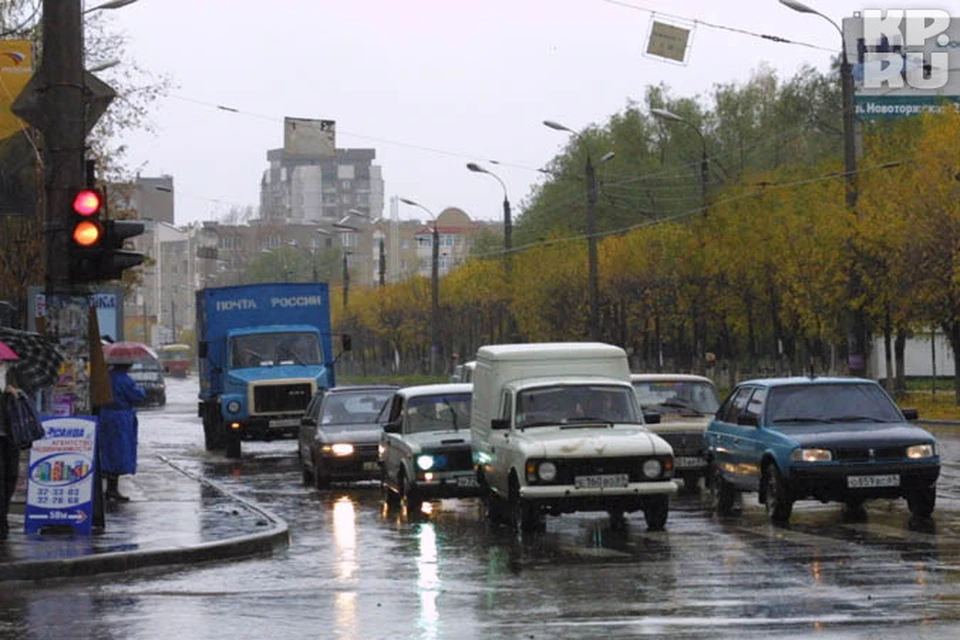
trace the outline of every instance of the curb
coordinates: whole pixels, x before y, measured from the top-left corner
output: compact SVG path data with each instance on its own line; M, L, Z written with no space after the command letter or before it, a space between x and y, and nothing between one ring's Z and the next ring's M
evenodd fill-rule
M289 527L286 521L264 508L229 492L218 484L208 479L200 477L176 465L164 456L160 455L159 459L173 469L202 484L207 485L226 497L243 505L248 509L260 515L273 525L269 530L185 547L177 547L144 551L110 552L66 559L46 560L32 560L0 566L0 581L26 581L59 578L70 578L125 571L157 566L207 562L241 558L270 553L279 548L287 548L290 543Z

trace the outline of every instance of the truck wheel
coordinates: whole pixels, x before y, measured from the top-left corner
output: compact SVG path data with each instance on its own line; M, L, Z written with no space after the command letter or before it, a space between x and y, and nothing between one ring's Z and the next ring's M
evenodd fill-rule
M225 434L225 456L229 459L241 459L241 437L238 431L231 429Z
M713 467L710 472L712 476L711 486L713 505L717 515L724 517L732 515L736 498L736 492L730 484L723 478L722 473L718 468Z
M908 507L912 515L918 518L929 518L934 511L936 498L936 485L914 490L907 494L907 499Z
M220 417L205 404L203 410L202 418L203 422L204 438L205 449L208 451L214 451L222 448L223 444L220 435Z
M768 514L771 520L776 523L785 523L789 521L792 511L794 501L790 494L776 465L769 462L764 468L763 479L765 490L765 503Z
M643 508L643 511L648 530L653 531L659 531L664 529L668 517L669 509L669 499L667 495L649 496Z

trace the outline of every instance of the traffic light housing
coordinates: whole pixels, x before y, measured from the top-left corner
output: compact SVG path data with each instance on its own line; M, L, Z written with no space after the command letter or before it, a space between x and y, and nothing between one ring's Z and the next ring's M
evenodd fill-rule
M74 284L81 284L120 279L124 270L141 264L144 259L144 254L123 249L125 241L143 233L145 228L142 222L123 220L101 220L101 212L106 202L101 191L89 188L75 190L72 202L72 219L70 243L70 281Z

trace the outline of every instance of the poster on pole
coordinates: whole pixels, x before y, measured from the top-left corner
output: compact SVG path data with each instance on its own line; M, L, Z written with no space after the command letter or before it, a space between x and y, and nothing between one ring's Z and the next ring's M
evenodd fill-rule
M644 55L677 64L686 64L692 40L693 30L692 25L687 25L667 22L655 15L651 18L646 49Z
M25 533L37 533L49 527L70 527L79 533L91 533L93 518L93 482L96 459L96 437L97 419L92 417L59 417L43 419L45 437L33 443L29 456L27 480L27 493L25 509Z
M14 101L22 92L35 72L32 46L29 40L0 39L0 215L32 215L36 213L36 189L40 155L35 140L26 123L12 111Z

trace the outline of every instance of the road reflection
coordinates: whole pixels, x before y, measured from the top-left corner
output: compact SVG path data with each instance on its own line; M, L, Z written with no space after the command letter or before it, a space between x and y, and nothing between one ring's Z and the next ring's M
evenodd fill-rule
M417 564L418 572L418 588L420 596L420 608L419 627L421 631L421 638L435 638L437 633L437 626L439 619L439 614L437 606L440 584L437 547L437 538L434 523L420 523L417 537L419 550L419 555Z

